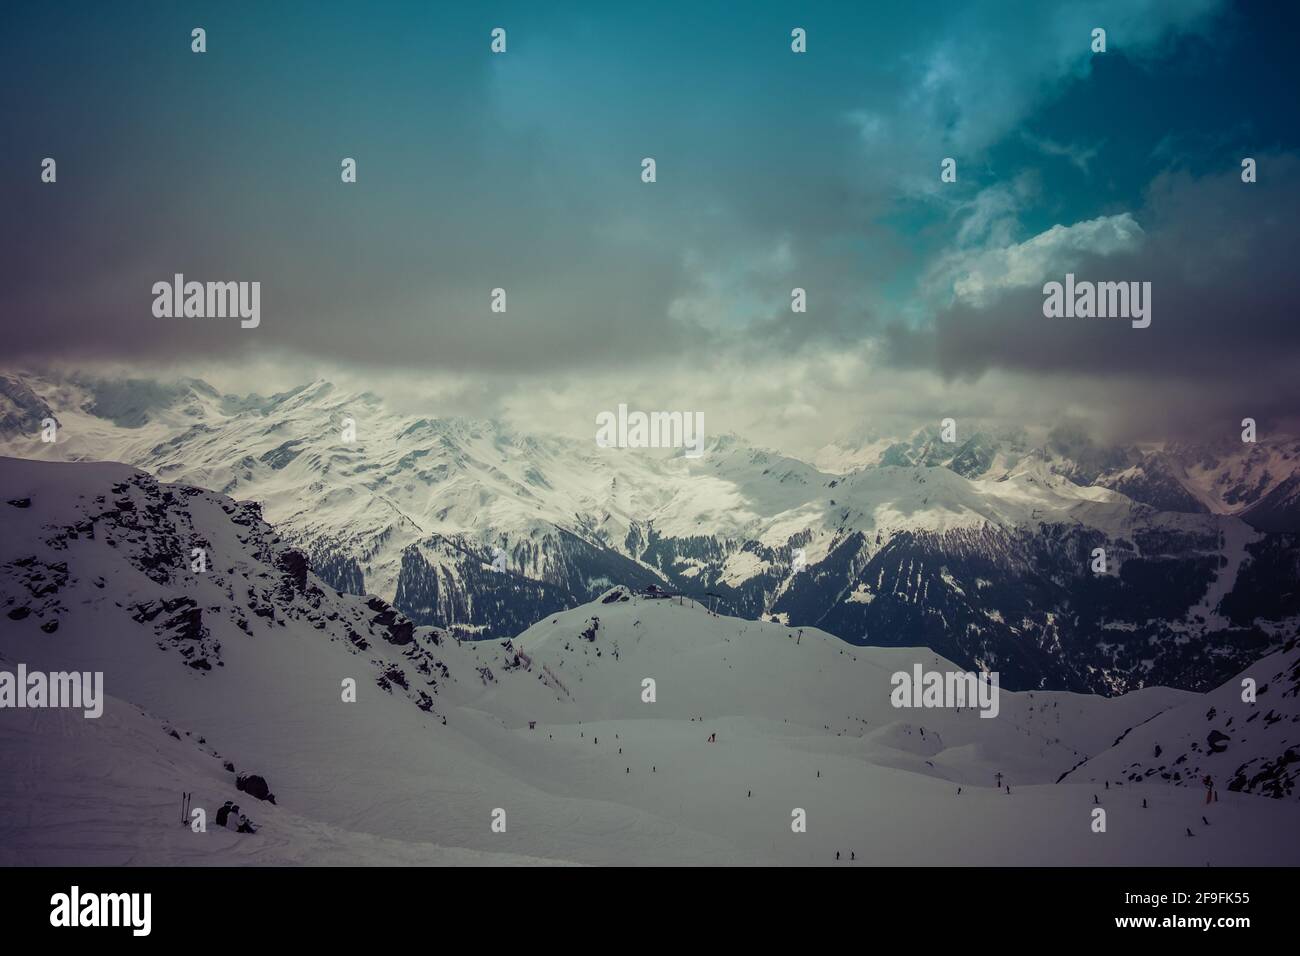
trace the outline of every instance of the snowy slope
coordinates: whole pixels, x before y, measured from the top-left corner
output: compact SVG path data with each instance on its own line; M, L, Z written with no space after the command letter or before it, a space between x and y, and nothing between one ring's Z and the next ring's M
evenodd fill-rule
M953 666L927 650L850 647L828 634L714 615L694 602L611 589L601 600L550 616L511 641L458 642L439 630L415 627L381 603L324 588L255 512L210 492L163 484L121 465L1 461L0 648L4 666L103 670L110 701L99 723L57 712L0 711L5 784L0 790L6 860L17 862L436 862L831 863L837 849L863 863L1297 862L1295 847L1270 837L1297 823L1293 802L1227 792L1205 830L1196 793L1158 783L1114 783L1104 798L1113 815L1107 835L1088 830L1094 785L1051 782L1084 759L1099 760L1124 729L1201 704L1193 694L1154 688L1112 699L1065 693L1001 693L997 719L944 709L896 710L888 703L893 671ZM171 819L181 789L195 791L200 806L234 798L264 826L256 837L190 834ZM233 789L235 771L265 775L278 804L256 803ZM187 543L209 548L207 576L189 572ZM357 677L358 702L343 703L338 692L343 676ZM808 833L792 834L789 815L795 807L808 811ZM188 596L196 603L152 616L140 613ZM499 807L508 813L507 832L491 832L491 814ZM641 701L646 676L658 683L655 704ZM1010 794L992 786L999 771Z
M236 767L224 774L228 794L237 771L262 774L278 797L278 807L330 828L409 842L563 859L612 859L629 845L600 835L627 827L629 840L663 826L643 813L576 796L563 780L522 781L507 759L515 738L497 720L472 709L452 709L450 699L471 701L483 685L479 654L495 648L458 643L432 629L415 629L376 599L337 594L309 575L294 577L293 552L249 509L207 492L158 484L147 475L113 464L51 464L0 459L0 501L4 525L0 572L0 655L38 670L103 670L108 694L159 715L174 729L205 741ZM506 801L517 823L582 819L583 826L561 838L535 829L529 842L489 831L491 811ZM687 859L725 858L727 847L703 834L665 833L662 847ZM29 747L4 748L6 770L29 763L40 773L40 739L32 736ZM25 711L0 710L10 741L24 740ZM189 573L189 543L208 547L210 569L204 576ZM97 738L81 735L68 741L70 767ZM27 816L27 791L13 791L4 810ZM339 686L346 676L357 681L357 703L343 704ZM273 820L276 810L257 806L253 818ZM190 599L151 618L141 612ZM600 848L584 855L570 840ZM216 765L200 759L207 779ZM164 806L180 793L155 797Z
M1262 659L1240 675L1214 691L1171 708L1125 733L1118 743L1074 770L1066 779L1131 781L1158 779L1203 793L1202 779L1209 774L1221 791L1239 791L1295 800L1297 781L1300 777L1300 645L1293 639L1280 651ZM1244 699L1247 679L1257 688L1254 701Z
M94 722L63 710L29 710L0 717L0 753L6 754L5 773L0 775L0 866L63 865L71 866L178 865L231 866L254 865L383 865L498 866L551 864L558 862L508 854L464 850L352 831L302 816L286 808L258 802L237 790L217 759L188 734L173 737L169 726L115 697L107 702L105 715ZM216 810L227 800L236 804L261 827L255 839L215 826ZM192 793L190 807L205 810L206 832L195 833L180 824L180 793Z
M549 721L616 721L650 716L688 721L706 714L715 719L777 721L793 735L822 734L839 738L846 752L869 753L920 773L964 783L987 783L995 764L1018 765L1020 783L1047 781L1055 771L1103 748L1130 722L1195 696L1156 687L1113 700L1087 695L1053 692L1003 695L998 719L979 718L977 711L898 711L890 705L891 675L921 662L926 669L954 669L950 662L917 648L854 648L823 632L719 616L689 599L652 598L618 587L593 604L551 616L517 637L501 655L504 662L524 654L526 663L498 680L478 704L519 723L540 717ZM519 698L520 675L541 675L551 692L536 699ZM656 679L658 700L651 706L641 700L642 679Z

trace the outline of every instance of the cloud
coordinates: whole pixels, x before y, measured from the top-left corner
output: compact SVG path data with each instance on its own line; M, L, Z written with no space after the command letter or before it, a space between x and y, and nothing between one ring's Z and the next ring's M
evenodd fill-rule
M1088 148L1071 144L1061 144L1047 138L1035 136L1026 132L1022 132L1021 136L1024 141L1035 149L1047 156L1064 158L1086 175L1090 172L1090 164L1097 155L1102 144L1098 144Z
M1003 246L954 251L941 257L932 268L928 281L929 285L938 289L950 289L956 302L978 308L987 306L1009 290L1031 287L1040 288L1045 278L1060 277L1069 267L1086 257L1104 257L1137 251L1143 242L1144 232L1131 213L1126 212L1076 223L1068 226L1059 224L1023 242Z
M956 295L927 328L890 328L891 355L897 362L935 369L946 377L973 381L995 369L1036 379L1051 389L1065 376L1093 382L1093 403L1121 416L1113 395L1122 389L1125 399L1194 430L1211 421L1246 415L1294 424L1300 405L1300 340L1293 320L1300 295L1300 275L1294 267L1294 224L1300 213L1300 199L1290 185L1300 173L1300 161L1292 155L1260 156L1260 182L1243 184L1237 168L1200 178L1183 171L1159 175L1138 212L1056 227L1013 247L950 255L941 273L953 280ZM1152 326L1138 331L1124 321L1044 319L1041 280L1062 277L1066 270L1095 281L1149 281L1152 285Z
M868 98L843 114L855 130L865 158L880 175L875 184L909 196L936 195L941 189L938 177L939 159L952 155L961 167L980 164L989 148L1016 132L1023 119L1059 93L1066 83L1086 77L1092 65L1091 29L1103 25L1108 32L1108 54L1140 60L1162 56L1171 38L1208 29L1224 6L1217 0L1105 0L1084 5L1036 4L1000 4L992 15L987 7L968 4L931 10L926 27L895 59L891 76L900 84L874 86ZM1092 152L1041 142L1086 165ZM888 50L888 37L879 46Z
M68 46L87 57L70 75L117 78L94 112L79 112L84 85L50 84L36 109L15 116L14 139L61 153L59 186L41 187L21 157L0 156L0 177L18 184L0 226L7 359L112 362L191 375L223 363L231 379L376 378L427 406L566 426L626 394L646 407L698 406L744 433L797 443L877 418L929 420L941 410L982 408L992 416L1043 415L1092 401L1088 388L1107 367L1082 343L1057 344L1053 336L1085 334L1024 325L1039 275L1068 265L1175 269L1177 242L1187 241L1200 257L1253 241L1214 222L1179 224L1187 185L1169 179L1142 204L1116 196L1093 217L1028 236L1021 224L1045 201L1037 175L998 154L1008 142L1025 156L1020 129L1053 130L1038 146L1088 165L1090 140L1036 122L1036 112L1091 71L1090 28L1104 24L1116 56L1158 58L1171 38L1205 28L1221 5L1210 0L1110 0L1080 8L1029 2L976 9L963 2L807 10L812 52L805 58L786 53L787 10L759 5L744 18L705 8L684 20L673 7L519 10L512 18L510 55L493 60L465 47L475 16L419 10L402 38L364 16L312 15L310 46L299 43L303 16L288 9L196 72L190 59L153 58L139 73L121 73L115 29L157 40L139 21L106 15L70 23ZM151 285L180 271L190 278L262 281L262 326L253 333L207 320L154 320L149 311ZM337 157L356 154L361 175L354 187L338 183ZM32 66L13 58L0 75L22 90ZM939 159L958 158L959 184L939 189ZM1156 336L1172 302L1165 277L1156 291ZM659 183L639 182L644 155L659 159ZM809 312L790 313L790 288L807 289ZM489 292L507 289L508 313L488 312Z

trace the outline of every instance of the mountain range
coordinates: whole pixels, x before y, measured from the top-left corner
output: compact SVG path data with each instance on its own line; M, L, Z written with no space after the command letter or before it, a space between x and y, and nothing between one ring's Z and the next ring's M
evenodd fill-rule
M225 394L198 379L169 382L13 372L0 377L0 452L23 458L124 462L156 476L254 502L329 587L354 594L375 593L413 622L474 639L511 639L545 616L584 604L615 585L685 594L721 613L821 629L855 646L926 646L964 667L1000 671L1005 688L1119 693L1154 684L1207 691L1295 636L1300 610L1299 440L1275 436L1192 445L1101 446L1070 425L1039 435L958 424L958 441L945 442L937 424L895 441L869 433L825 447L805 460L752 445L734 434L712 436L698 460L670 451L609 448L563 436L522 434L501 422L398 414L374 393L345 391L323 379L271 396ZM58 421L57 442L40 441L41 422Z

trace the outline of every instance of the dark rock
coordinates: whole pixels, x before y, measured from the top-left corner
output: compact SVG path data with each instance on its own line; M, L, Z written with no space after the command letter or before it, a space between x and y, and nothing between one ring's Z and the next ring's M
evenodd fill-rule
M295 591L302 593L306 589L309 564L307 556L302 552L295 550L289 550L280 555L277 565L291 582Z
M274 801L266 781L262 776L254 774L236 774L236 787L239 791L244 792L257 799Z

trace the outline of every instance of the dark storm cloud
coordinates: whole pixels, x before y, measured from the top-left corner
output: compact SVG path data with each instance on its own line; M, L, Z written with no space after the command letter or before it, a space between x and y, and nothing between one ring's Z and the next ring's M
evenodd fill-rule
M283 354L333 363L521 375L678 358L689 362L737 345L779 356L806 344L847 346L872 334L886 286L928 252L903 223L884 222L900 192L933 183L934 161L947 150L974 157L1009 131L1056 83L1086 73L1091 16L1105 16L1120 47L1149 50L1166 34L1206 23L1215 2L1103 3L1091 10L1058 12L1032 1L975 10L964 3L828 6L799 11L815 52L796 58L788 49L791 10L783 4L627 6L508 4L492 12L510 26L510 53L496 58L487 52L487 19L473 5L405 4L373 9L228 3L204 12L210 52L189 52L193 12L171 5L26 9L0 41L0 88L16 149L0 155L6 207L0 230L6 347L13 360L180 362ZM263 321L254 331L223 320L153 318L151 287L177 273L198 281L260 281ZM792 322L787 303L795 285L809 289L810 312ZM38 160L49 154L60 161L57 186L37 182ZM659 160L659 183L640 183L643 156ZM339 183L339 160L358 160L357 184ZM507 290L507 314L487 310L493 288Z
M915 367L932 367L951 379L975 379L994 368L1040 378L1048 389L1056 377L1091 379L1099 404L1121 379L1126 393L1140 393L1186 420L1210 414L1243 414L1293 420L1300 410L1300 332L1296 325L1300 290L1300 272L1295 265L1295 240L1300 201L1294 187L1300 164L1294 157L1259 156L1260 182L1246 185L1235 168L1214 177L1195 178L1185 173L1164 174L1151 185L1145 206L1134 214L1146 235L1135 249L1104 254L1056 255L1036 279L979 304L961 300L938 313L932 326L917 331L894 326L889 336L894 361ZM1068 270L1079 280L1151 282L1152 320L1149 329L1135 329L1124 319L1044 318L1042 283L1062 280Z

